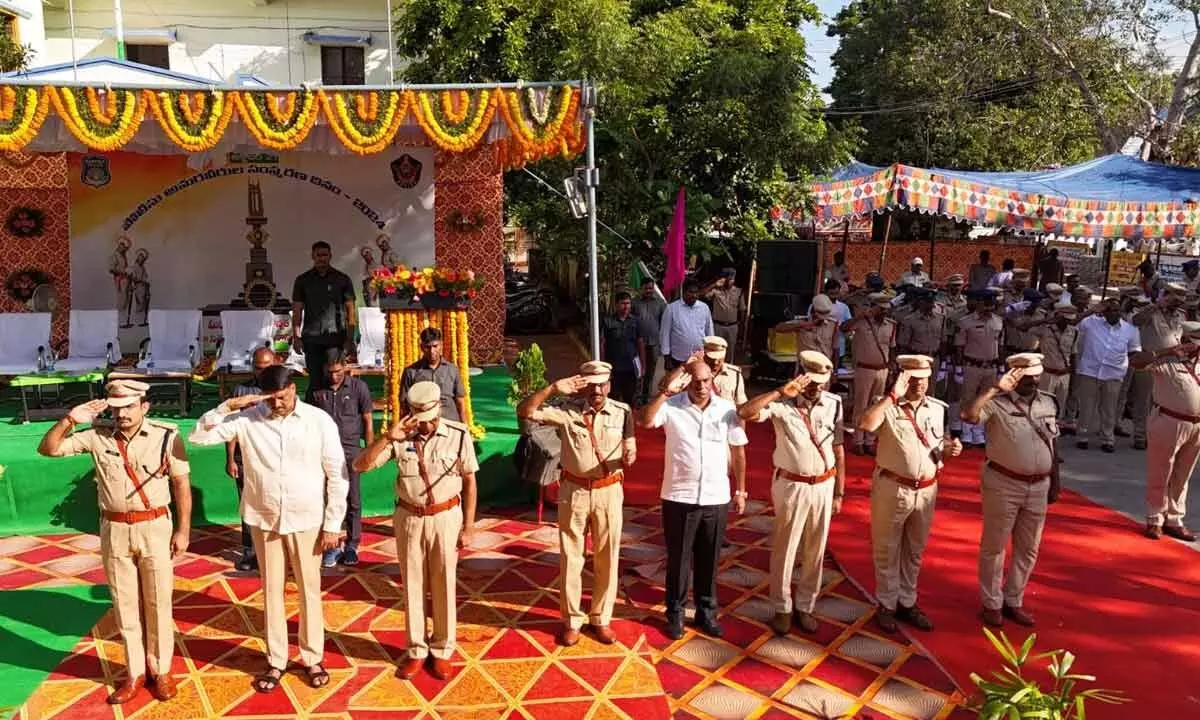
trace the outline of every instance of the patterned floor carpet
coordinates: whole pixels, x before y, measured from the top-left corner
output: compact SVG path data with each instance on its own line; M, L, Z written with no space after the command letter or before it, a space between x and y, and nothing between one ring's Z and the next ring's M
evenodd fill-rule
M883 637L872 624L873 607L853 583L830 565L817 611L823 622L817 635L776 637L766 625L771 613L765 598L771 521L768 508L753 504L746 516L731 520L718 586L726 638L716 641L691 631L674 643L661 633L662 532L657 509L627 508L622 554L623 593L613 625L619 643L608 647L586 638L569 650L553 644L558 621L556 528L536 525L532 513L482 519L475 547L460 564L459 650L454 677L443 683L424 675L412 682L395 679L395 665L405 646L403 610L389 520L368 522L358 568L328 570L324 578L324 612L328 629L326 663L333 679L328 687L315 691L291 674L277 693L262 696L250 690L250 675L263 669L259 578L232 570L234 529L215 527L197 529L189 553L176 563L175 617L178 631L174 673L181 681L178 699L159 704L146 695L118 709L103 703L109 687L123 672L123 656L109 612L80 642L18 712L19 718L309 718L508 718L589 720L675 718L781 718L940 719L973 716L957 707L962 698L944 672L905 636ZM0 538L0 590L104 581L94 535Z

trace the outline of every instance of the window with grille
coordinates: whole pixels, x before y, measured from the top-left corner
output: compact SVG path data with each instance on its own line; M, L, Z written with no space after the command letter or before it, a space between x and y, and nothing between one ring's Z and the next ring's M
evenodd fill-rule
M126 59L132 62L168 70L170 69L168 45L152 44L126 44Z
M365 85L365 55L363 47L353 46L321 46L321 57L322 81L324 85Z

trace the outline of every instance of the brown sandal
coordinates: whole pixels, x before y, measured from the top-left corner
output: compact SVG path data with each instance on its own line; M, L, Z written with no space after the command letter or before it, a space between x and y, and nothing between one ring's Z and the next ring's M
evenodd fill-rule
M310 687L315 688L320 688L328 685L331 678L321 662L305 668L305 670Z
M265 672L255 677L252 685L255 691L265 694L274 691L281 683L284 672L283 670L269 666Z

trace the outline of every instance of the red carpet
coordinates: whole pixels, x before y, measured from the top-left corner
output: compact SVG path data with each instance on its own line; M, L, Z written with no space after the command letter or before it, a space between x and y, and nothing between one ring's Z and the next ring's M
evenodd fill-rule
M1072 492L1065 492L1047 521L1038 563L1026 595L1026 607L1037 616L1038 649L1068 649L1078 657L1073 671L1097 676L1099 686L1122 691L1134 702L1121 706L1089 704L1087 717L1108 720L1134 718L1200 718L1200 692L1196 691L1200 667L1200 555L1174 541L1143 539L1133 521ZM956 679L964 691L973 691L968 673L998 670L1000 662L982 632L978 618L977 556L981 525L978 483L982 451L975 450L951 461L940 488L935 521L922 572L920 605L938 625L934 633L913 633ZM872 460L848 455L847 497L843 513L834 520L830 548L847 573L870 591L875 587L869 535L869 478ZM626 480L626 502L632 505L657 504L664 445L660 431L639 431L639 461ZM749 426L748 488L753 498L768 501L773 435L768 424ZM1018 644L1028 633L1009 622L1004 631Z

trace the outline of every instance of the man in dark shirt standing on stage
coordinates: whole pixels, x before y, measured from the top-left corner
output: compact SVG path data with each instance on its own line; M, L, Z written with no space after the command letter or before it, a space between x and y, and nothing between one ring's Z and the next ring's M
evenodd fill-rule
M406 400L409 388L417 382L430 381L438 385L441 391L442 417L455 422L463 422L466 415L465 402L465 388L457 367L452 363L445 360L442 355L442 332L436 328L430 327L421 331L419 339L423 355L422 359L406 368L402 376L400 398L405 413L410 412Z
M353 352L356 321L354 282L347 275L331 267L332 250L328 242L318 241L312 245L313 267L296 278L292 296L293 305L292 322L293 347L304 353L306 368L309 378L309 399L315 390L328 387L325 365L328 349L344 349L348 353Z
M349 486L344 524L346 536L342 550L328 550L323 554L322 567L331 568L339 562L345 566L358 565L357 549L362 535L362 510L360 474L353 469L353 462L363 447L373 442L373 403L369 388L364 381L350 374L344 355L339 349L327 350L326 362L327 388L313 392L313 404L332 416L337 426L348 468Z
M646 366L645 340L639 335L639 320L632 312L632 302L629 292L620 292L615 297L616 310L614 315L605 318L601 338L601 357L612 366L610 397L632 406L635 398L638 378L642 375L638 366L639 362L643 373Z

